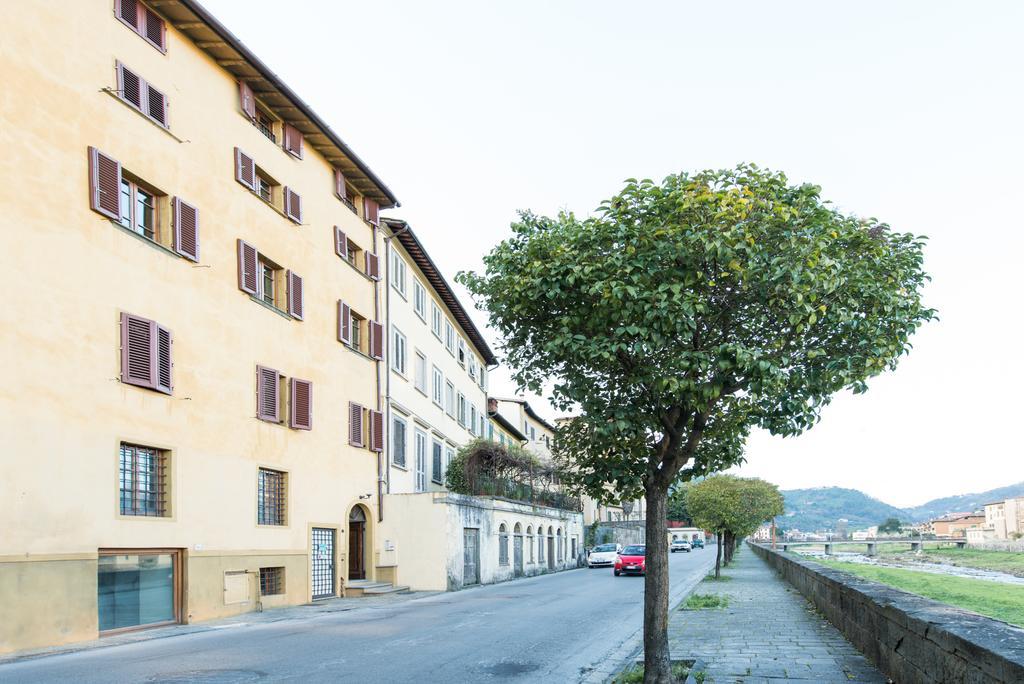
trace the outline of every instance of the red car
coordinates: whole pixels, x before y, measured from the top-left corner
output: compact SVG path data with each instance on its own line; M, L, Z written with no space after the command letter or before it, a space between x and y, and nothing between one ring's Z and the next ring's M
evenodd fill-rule
M614 575L617 576L621 574L634 574L645 575L645 545L629 545L624 548L617 557L614 566Z

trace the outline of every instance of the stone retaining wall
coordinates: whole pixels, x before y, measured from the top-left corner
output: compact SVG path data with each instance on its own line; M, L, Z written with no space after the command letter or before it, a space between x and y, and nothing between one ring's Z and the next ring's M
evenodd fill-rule
M1010 684L1024 682L1024 630L868 580L753 543L750 547L816 606L838 629L888 677L901 684L933 682L994 682Z

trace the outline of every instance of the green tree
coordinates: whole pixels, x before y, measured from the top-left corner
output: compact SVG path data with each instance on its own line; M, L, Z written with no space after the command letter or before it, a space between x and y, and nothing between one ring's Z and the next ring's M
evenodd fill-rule
M691 516L688 510L686 502L686 487L675 487L668 495L666 510L667 519L671 521L691 521Z
M593 216L581 219L568 212L551 218L524 212L512 226L513 234L484 256L484 272L458 275L504 340L506 360L518 385L536 392L553 379L553 400L560 409L581 414L560 428L555 446L575 485L601 501L646 497L648 554L644 616L645 682L668 681L668 561L665 528L667 491L674 482L714 472L740 461L746 436L755 425L778 435L796 435L813 426L834 393L847 389L863 393L867 379L895 366L913 332L935 314L921 304L920 291L927 278L922 266L922 238L891 231L884 223L843 214L822 200L817 185L789 185L784 175L745 165L735 169L671 175L661 183L631 180Z
M898 518L892 517L888 517L883 523L878 526L878 532L885 534L895 534L901 531L903 524Z
M695 524L703 528L715 532L717 541L715 577L719 577L721 564L730 562L736 541L752 533L765 521L784 512L783 497L775 485L759 479L740 478L730 475L716 475L686 487L686 499Z

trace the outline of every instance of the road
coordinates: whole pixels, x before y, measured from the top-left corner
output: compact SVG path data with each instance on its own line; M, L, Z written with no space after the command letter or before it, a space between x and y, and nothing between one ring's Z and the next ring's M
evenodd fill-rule
M281 681L322 682L478 682L482 681L577 682L597 676L592 667L616 665L638 641L642 622L643 577L614 577L611 569L580 569L376 606L371 598L355 610L250 624L0 664L0 682L104 682L238 682ZM699 552L670 554L670 578L676 599L706 573L714 561L714 546Z

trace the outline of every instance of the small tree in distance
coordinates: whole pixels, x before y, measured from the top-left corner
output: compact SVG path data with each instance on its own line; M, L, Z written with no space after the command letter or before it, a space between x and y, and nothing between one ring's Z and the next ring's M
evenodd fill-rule
M537 392L551 379L556 407L580 414L559 429L555 451L572 483L601 502L647 498L647 551L644 620L645 682L669 682L667 492L674 483L721 470L740 461L748 432L756 426L778 435L796 435L813 426L832 395L844 389L865 392L867 379L893 367L909 348L908 337L935 313L921 304L920 292L925 280L921 238L891 231L885 224L845 215L821 200L819 187L808 184L791 186L783 175L743 164L735 169L671 175L662 182L628 180L622 192L602 204L597 215L582 220L567 212L552 218L523 213L512 227L514 233L484 257L484 274L460 273L457 279L472 292L503 339L506 360L519 386Z

